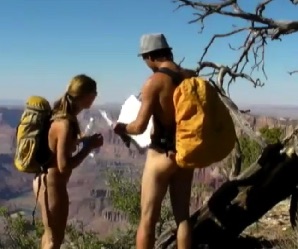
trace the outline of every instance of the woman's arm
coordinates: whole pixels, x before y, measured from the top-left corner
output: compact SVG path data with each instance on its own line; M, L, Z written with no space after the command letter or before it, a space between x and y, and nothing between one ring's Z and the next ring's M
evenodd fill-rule
M87 157L91 150L89 147L84 146L79 153L72 157L70 149L72 145L71 142L71 129L70 124L68 120L62 120L58 122L57 123L57 134L58 132L57 141L57 162L59 171L63 174L67 174L69 173L75 168L82 163L85 158Z

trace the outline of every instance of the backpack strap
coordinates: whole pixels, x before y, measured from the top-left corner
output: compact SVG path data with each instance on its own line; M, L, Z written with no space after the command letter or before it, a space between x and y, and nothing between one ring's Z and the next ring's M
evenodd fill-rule
M45 175L45 174L40 173L35 175L35 179L38 178L37 180L38 182L37 191L35 200L35 204L34 208L32 212L32 225L35 226L35 215L37 207L38 201L39 196L42 182L42 176L44 179ZM46 189L46 184L45 187Z
M168 136L173 136L173 134L168 134L167 130L164 127L160 120L155 116L154 117L154 121L159 130L159 132L164 134L165 135L163 139L163 141L160 141L163 145L164 143L166 155L168 156L168 152L174 147L175 147L175 141L173 141L170 139L171 141L167 140ZM167 75L171 78L174 85L177 86L182 82L183 78L180 73L174 71L170 69L165 67L160 67L155 73L159 72Z
M174 85L178 86L181 82L183 79L181 75L177 72L174 71L170 69L165 67L160 67L156 72L156 73L158 72L163 73L169 76L172 80ZM159 128L163 131L166 130L163 127L163 126L158 118L154 118L154 120Z
M174 85L178 86L181 82L183 79L181 75L179 75L181 74L170 69L165 67L163 67L159 68L156 72L158 72L163 73L169 76L169 78L170 76L172 80L174 84Z
M172 80L174 85L178 86L181 83L182 79L181 75L179 73L172 70L168 68L164 67L160 67L156 72L156 73L158 72L163 73L169 76ZM164 127L163 126L158 118L154 118L154 120L159 128L160 130L165 131Z

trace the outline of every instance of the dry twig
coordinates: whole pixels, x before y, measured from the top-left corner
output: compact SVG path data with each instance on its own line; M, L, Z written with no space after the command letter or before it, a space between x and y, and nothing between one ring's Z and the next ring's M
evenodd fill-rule
M195 18L188 23L200 22L202 27L201 32L205 28L204 21L208 18L215 15L230 17L236 20L243 20L247 21L247 25L230 31L226 33L219 34L215 34L204 49L199 62L198 72L202 71L205 68L212 68L212 73L207 74L210 78L217 77L222 73L223 74L230 77L227 83L227 93L230 86L230 84L240 77L245 79L252 83L254 87L263 86L259 78L253 79L251 75L256 70L261 69L264 77L267 79L265 68L265 47L268 40L280 40L282 36L294 33L298 31L298 20L286 21L276 20L269 17L264 14L266 8L275 0L264 0L255 6L255 12L247 11L240 6L240 0L224 0L216 2L208 0L204 1L176 0L172 0L179 5L177 9L184 7L190 7L195 10ZM236 51L241 51L237 60L231 66L219 66L212 62L206 62L204 59L209 50L217 39L227 38L243 32L247 32L247 34L243 44L239 48L234 48L229 44L230 48ZM253 64L249 73L245 73L245 70L250 61L251 56ZM221 82L217 81L219 86L223 91L223 77L219 77L222 78ZM298 0L290 0L294 5L298 4ZM293 72L289 72L291 76Z
M296 70L288 72L290 75L298 73L298 70ZM297 1L298 1L298 0L297 0Z

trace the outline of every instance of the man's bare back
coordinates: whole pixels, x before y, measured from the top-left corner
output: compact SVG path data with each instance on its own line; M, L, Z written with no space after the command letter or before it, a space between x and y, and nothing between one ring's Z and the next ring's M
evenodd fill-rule
M176 86L173 82L172 78L168 75L161 72L157 72L150 76L151 82L152 80L151 87L154 88L158 88L158 101L155 106L153 115L160 120L163 125L167 128L171 128L175 127L175 109L173 103L173 96ZM180 67L174 62L165 62L160 65L160 68L166 68L180 75L181 80L185 78L194 76L197 74L193 71L184 69Z
M170 150L174 149L175 141L176 122L175 121L175 108L173 102L173 98L174 92L177 86L184 78L194 76L196 72L192 71L183 69L173 62L166 62L160 64L160 69L156 72L149 78L150 82L147 91L151 91L154 92L154 90L150 90L150 88L157 88L156 99L153 110L153 115L154 127L151 138L152 140L152 144L151 148L158 147L160 139L168 140ZM169 75L167 71L170 71L170 73L174 73L174 75ZM166 73L162 72L166 69ZM175 80L178 82L173 82Z

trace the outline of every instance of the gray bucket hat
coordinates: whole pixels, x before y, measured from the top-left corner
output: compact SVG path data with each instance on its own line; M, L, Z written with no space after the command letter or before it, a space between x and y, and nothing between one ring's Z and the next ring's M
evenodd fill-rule
M157 33L155 34L143 34L140 40L140 51L138 55L138 56L142 56L140 55L151 52L162 49L168 49L172 50L172 49L169 45L163 33Z

